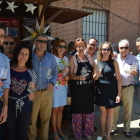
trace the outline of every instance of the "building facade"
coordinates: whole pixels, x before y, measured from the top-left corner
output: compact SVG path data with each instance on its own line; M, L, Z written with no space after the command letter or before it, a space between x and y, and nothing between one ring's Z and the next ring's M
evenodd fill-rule
M61 24L51 23L51 36L65 39L68 43L71 41L75 41L76 38L81 37L85 38L87 42L89 38L93 36L97 38L99 41L99 45L101 44L100 43L106 40L116 44L122 39L128 39L130 43L131 51L135 54L139 53L137 52L135 42L136 38L140 36L140 28L137 24L140 24L140 0L134 0L136 1L128 0L60 0L62 1L55 2L54 1L53 6L58 6L67 8L71 8L81 10L92 12L93 14L78 20L70 22L71 23ZM132 22L136 23L138 23L134 25L129 23Z

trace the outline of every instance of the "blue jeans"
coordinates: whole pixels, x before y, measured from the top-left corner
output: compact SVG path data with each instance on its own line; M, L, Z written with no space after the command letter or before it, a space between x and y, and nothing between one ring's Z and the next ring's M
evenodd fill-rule
M5 122L1 124L0 127L0 140L5 140L5 136L6 126L6 122ZM2 111L3 105L3 101L1 99L0 101L0 113Z

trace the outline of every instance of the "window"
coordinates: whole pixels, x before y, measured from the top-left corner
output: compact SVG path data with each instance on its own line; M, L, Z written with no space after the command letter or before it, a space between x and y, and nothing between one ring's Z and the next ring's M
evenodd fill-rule
M98 44L99 46L102 42L106 41L106 32L107 22L106 24L107 13L104 11L90 9L84 8L84 11L91 12L94 14L87 16L83 18L83 28L82 35L85 40L86 38L87 43L89 39L89 38L94 37L96 37L99 42Z

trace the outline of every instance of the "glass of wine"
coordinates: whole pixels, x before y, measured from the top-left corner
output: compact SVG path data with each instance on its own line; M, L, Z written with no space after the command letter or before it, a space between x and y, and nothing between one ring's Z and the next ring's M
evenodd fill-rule
M48 78L48 83L47 88L49 85L49 81L53 76L52 70L50 69L48 69L46 75L47 80Z
M35 84L33 82L29 82L28 85L27 89L29 93L33 93L35 90ZM29 101L32 101L32 99L29 99Z
M98 72L99 70L101 72L103 68L103 66L101 62L98 62L97 65ZM103 77L103 75L101 73L99 77Z
M83 76L87 76L88 75L88 71L87 67L82 67L81 73ZM86 83L84 80L83 83ZM81 81L80 80L80 82L81 82Z
M2 68L0 72L0 81L5 81L7 78L7 74L8 72L6 68ZM1 86L0 89L1 91Z
M137 70L136 63L134 62L131 67L131 70Z

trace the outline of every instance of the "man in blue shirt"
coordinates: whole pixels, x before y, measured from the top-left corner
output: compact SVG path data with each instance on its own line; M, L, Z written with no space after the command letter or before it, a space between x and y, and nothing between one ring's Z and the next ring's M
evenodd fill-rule
M139 74L138 77L139 75L138 81L139 79L138 88L138 99L140 104L140 37L136 39L136 46L139 53L136 57L138 61L138 66ZM136 134L137 137L140 137L140 129Z
M35 70L37 77L36 84L36 88L35 97L33 102L31 119L29 127L28 136L29 140L36 140L37 132L36 124L38 115L40 112L40 120L41 118L40 126L41 124L39 140L48 140L49 121L50 121L52 107L53 91L53 87L56 82L58 75L58 70L56 61L53 55L50 53L46 51L48 38L44 33L39 33L35 38L35 39L34 43L36 47L35 48L33 51L32 55L33 69ZM48 79L46 78L47 70L50 69L52 70L52 77L48 84Z
M4 96L3 97L3 102L0 98L0 140L4 140L5 130L5 126L4 122L5 122L7 118L8 104L9 89L10 87L9 88L10 84L10 68L9 61L8 57L4 55L4 54L0 52L0 73L2 69L2 68L6 68L8 73L7 74L7 79L2 82L1 80L0 83L0 97ZM0 23L0 46L1 46L4 40L5 35L6 31L5 25L2 23Z

